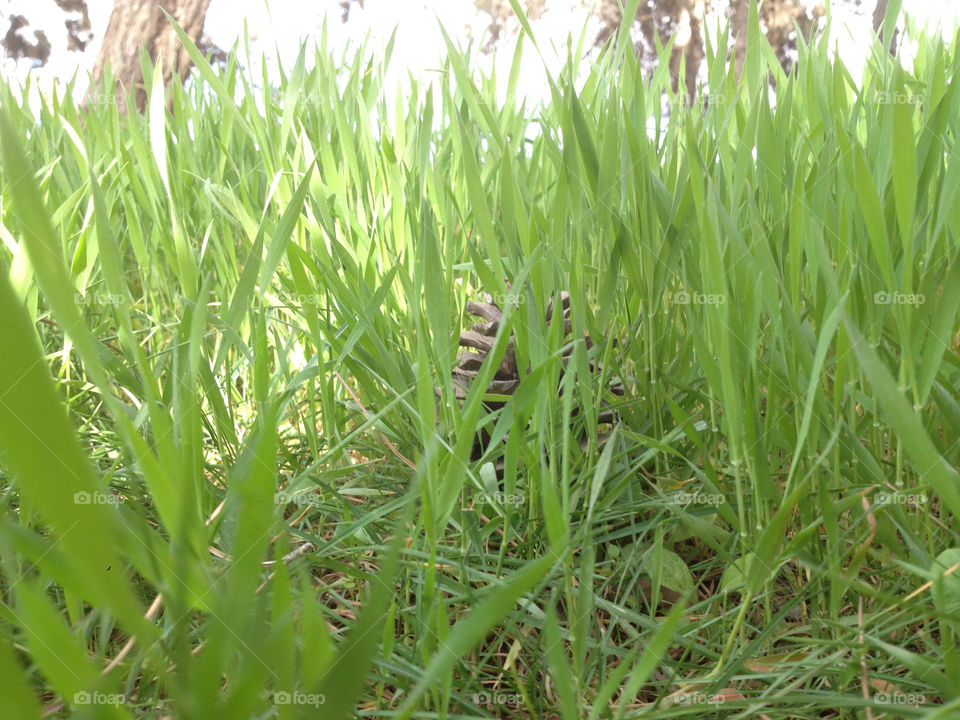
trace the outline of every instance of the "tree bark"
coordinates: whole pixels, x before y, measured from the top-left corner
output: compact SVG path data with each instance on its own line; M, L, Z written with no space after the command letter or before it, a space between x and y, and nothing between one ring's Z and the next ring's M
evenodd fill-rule
M705 10L705 0L674 0L670 7L669 13L674 23L674 45L670 59L670 68L674 91L678 92L681 87L686 87L688 102L692 102L696 92L697 75L705 55L702 27ZM681 77L681 59L685 68L683 77Z
M145 46L152 61L155 62L161 52L164 59L162 69L164 83L169 84L175 76L180 83L186 78L192 63L161 8L171 14L195 43L199 41L210 0L116 0L100 52L93 70L92 92L99 92L107 64L111 67L114 77L124 93L134 91L136 107L142 113L146 106L148 91L143 80L139 55L141 46Z
M877 0L873 13L872 20L874 32L879 34L884 21L888 5L888 0ZM896 42L898 30L895 26L892 30L883 27L883 34L890 38L888 50L891 55L896 56Z
M746 55L749 14L748 0L730 0L730 31L735 40L734 51L734 58L735 80L739 82Z

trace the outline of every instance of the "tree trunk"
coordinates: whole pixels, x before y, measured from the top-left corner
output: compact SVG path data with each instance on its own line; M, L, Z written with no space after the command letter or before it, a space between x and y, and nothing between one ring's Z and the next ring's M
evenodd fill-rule
M739 82L746 55L748 31L749 11L748 0L730 0L730 31L735 40L734 53L735 80Z
M161 8L172 15L194 42L199 41L210 0L116 0L100 52L94 67L92 92L99 92L104 75L105 67L109 63L114 76L124 93L134 91L137 109L141 112L145 110L148 93L142 77L139 54L141 46L145 45L152 62L163 52L163 81L170 84L175 74L181 83L191 67L190 59Z
M872 18L874 32L879 34L884 21L888 5L888 0L877 0L874 10ZM888 50L891 55L896 55L896 42L898 30L895 26L893 29L883 28L883 35L889 38L889 43Z
M674 45L670 61L670 67L674 90L678 92L681 87L686 87L688 102L692 102L696 92L697 75L705 55L702 27L705 10L705 0L676 0L671 6L669 13L676 24L674 31ZM681 58L685 69L681 78Z

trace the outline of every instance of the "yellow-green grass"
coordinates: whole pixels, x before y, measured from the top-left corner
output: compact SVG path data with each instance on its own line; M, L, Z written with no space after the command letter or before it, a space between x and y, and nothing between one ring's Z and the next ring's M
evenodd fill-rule
M960 62L957 45L923 37L909 72L877 42L860 87L828 53L829 37L804 44L790 76L780 68L753 15L743 77L738 84L723 35L708 47L708 82L692 107L671 91L667 61L646 78L632 54L612 47L593 65L573 59L551 83L551 102L531 109L514 96L521 52L538 52L532 36L519 48L502 105L494 76L475 80L469 53L454 49L433 86L415 82L408 97L381 89L385 56L303 53L277 89L237 62L213 68L185 41L198 67L188 89L163 87L147 65L151 103L145 118L107 103L81 109L65 94L34 112L1 83L0 271L0 585L0 685L16 717L351 717L843 717L951 717L960 705L960 536L960 358L957 345L960 299ZM450 382L466 300L508 293L512 294L494 353L502 354L512 333L524 381L502 409L490 414L480 384L461 406ZM543 315L560 290L569 290L573 331L566 337ZM607 443L579 447L580 436L595 437L603 399L619 416ZM484 458L471 460L474 436L483 427L495 436ZM609 390L614 375L626 386L622 399Z

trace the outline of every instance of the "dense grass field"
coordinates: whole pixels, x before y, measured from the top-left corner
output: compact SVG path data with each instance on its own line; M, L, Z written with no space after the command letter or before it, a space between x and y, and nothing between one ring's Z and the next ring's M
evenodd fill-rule
M34 113L23 97L0 83L0 590L0 692L4 717L152 718L960 718L960 92L960 43L920 38L916 62L907 70L877 42L861 85L829 53L829 36L801 46L795 71L785 76L753 16L744 72L737 82L721 36L708 48L709 80L694 104L672 92L666 61L648 78L630 53L612 49L591 65L574 45L545 105L531 107L514 97L517 77L475 77L469 54L454 50L433 84L415 83L409 98L382 90L384 52L361 49L345 58L306 48L278 88L238 66L210 67L189 44L198 68L186 90L153 83L145 118L105 91L86 109L61 96ZM503 311L488 357L464 399L451 381L461 333L486 293ZM490 381L509 356L520 371L509 392ZM569 331L547 312L569 292Z

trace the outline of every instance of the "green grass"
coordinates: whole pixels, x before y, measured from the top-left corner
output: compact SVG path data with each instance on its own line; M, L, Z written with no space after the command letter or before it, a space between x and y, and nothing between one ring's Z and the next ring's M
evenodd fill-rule
M146 118L54 97L35 115L22 96L0 83L0 338L0 688L11 717L225 717L785 718L952 717L960 707L960 442L960 58L957 43L924 38L908 72L876 42L860 88L828 52L829 38L801 45L795 71L787 77L763 38L754 12L743 80L738 85L721 36L708 47L707 104L672 95L666 62L645 79L635 58L610 49L594 64L574 59L551 81L551 102L531 108L515 100L519 52L501 104L503 78L475 78L469 53L454 51L433 86L415 82L408 98L382 90L383 57L304 52L277 89L237 66L211 67L189 46L199 69L194 83L165 91L147 67L151 99ZM493 355L501 358L511 333L524 381L503 408L491 412L480 387L458 405L450 379L467 300L512 294ZM570 292L572 332L566 337L543 316L562 289ZM473 460L473 438L482 427L499 439ZM614 427L597 424L602 400L618 410Z

